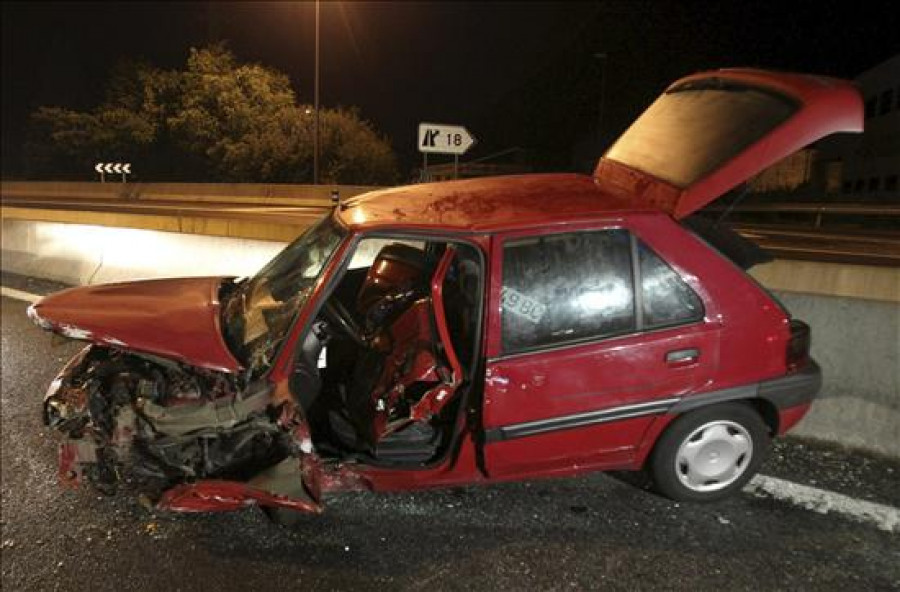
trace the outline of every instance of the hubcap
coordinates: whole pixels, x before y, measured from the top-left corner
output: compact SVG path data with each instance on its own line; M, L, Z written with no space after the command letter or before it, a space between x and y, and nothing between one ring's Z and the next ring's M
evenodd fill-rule
M681 483L689 489L699 492L708 492L720 490L735 482L746 470L749 465L753 452L753 444L751 436L743 426L730 421L718 420L702 425L688 435L679 447L675 459L675 470Z

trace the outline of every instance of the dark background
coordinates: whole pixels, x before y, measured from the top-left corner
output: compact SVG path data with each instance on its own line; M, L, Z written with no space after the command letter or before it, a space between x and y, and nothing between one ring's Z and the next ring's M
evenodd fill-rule
M518 156L538 170L583 170L670 81L695 70L731 66L749 66L812 72L851 78L900 52L900 2L888 2L714 2L617 0L591 3L323 2L321 6L321 96L324 106L359 105L363 115L390 138L401 160L402 175L420 162L414 146L417 122L432 121L467 125L480 142L465 158L475 158L513 147L524 149ZM260 62L289 74L301 102L312 102L314 27L313 2L116 2L3 2L2 7L2 169L5 179L21 175L27 114L42 104L89 110L100 100L108 71L119 57L141 57L164 68L182 67L189 48L224 38L240 60ZM603 63L596 53L607 54L603 122L597 130Z

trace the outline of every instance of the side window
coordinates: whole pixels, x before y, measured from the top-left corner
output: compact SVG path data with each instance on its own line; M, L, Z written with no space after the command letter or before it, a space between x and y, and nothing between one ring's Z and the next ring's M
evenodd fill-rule
M583 339L630 332L635 330L633 283L629 232L622 230L570 233L508 241L504 245L502 299L502 344L505 354Z
M641 281L643 324L645 329L650 329L685 323L701 319L704 315L702 302L693 290L680 278L678 274L646 245L638 240L638 249Z

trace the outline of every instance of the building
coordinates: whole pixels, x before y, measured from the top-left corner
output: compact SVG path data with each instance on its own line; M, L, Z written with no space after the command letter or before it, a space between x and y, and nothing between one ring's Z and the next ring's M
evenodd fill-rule
M900 203L900 94L900 53L860 75L856 80L864 99L865 109L864 133L860 134L839 134L822 140L761 173L751 183L752 193L784 196L789 193L792 198L820 201L864 201Z

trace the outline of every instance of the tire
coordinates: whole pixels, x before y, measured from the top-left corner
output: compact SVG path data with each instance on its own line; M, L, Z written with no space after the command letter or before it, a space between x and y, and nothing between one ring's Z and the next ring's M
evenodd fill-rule
M656 490L663 495L677 501L712 502L726 497L743 487L756 473L768 450L770 442L769 429L757 412L749 406L741 403L726 403L699 409L678 417L666 430L657 442L649 462L649 472Z

